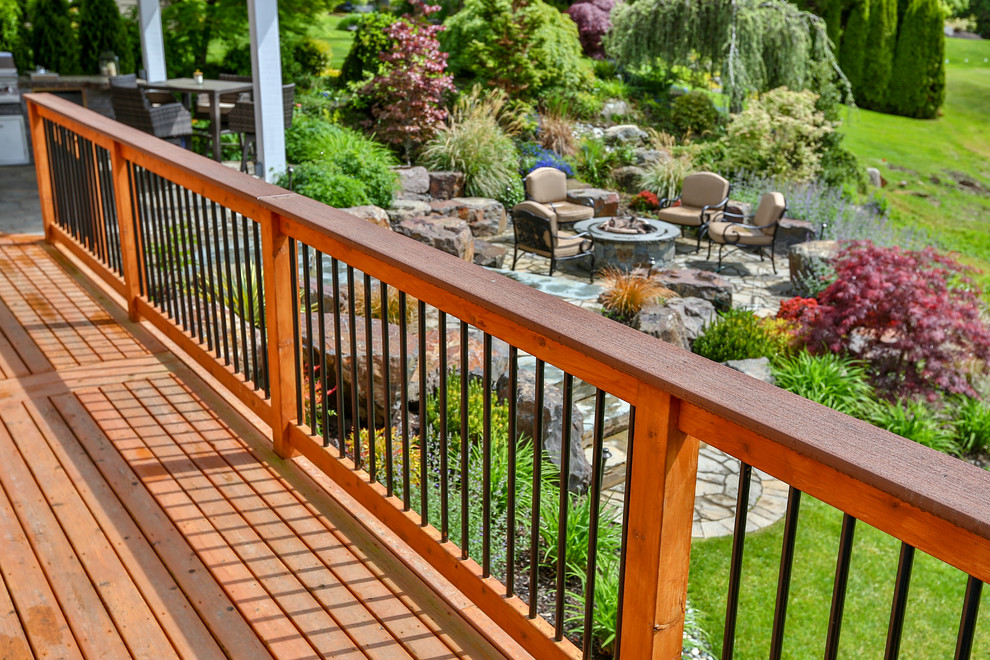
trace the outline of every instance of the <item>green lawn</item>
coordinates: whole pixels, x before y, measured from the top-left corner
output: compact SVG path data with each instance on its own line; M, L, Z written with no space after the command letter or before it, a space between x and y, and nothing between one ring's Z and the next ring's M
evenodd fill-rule
M824 649L842 514L826 504L804 496L799 521L783 653L786 658L820 658ZM899 551L899 542L871 527L857 523L839 652L840 658L880 658L883 654ZM952 658L966 581L964 573L921 553L916 553L901 651L901 658ZM782 520L767 529L747 536L735 648L736 658L766 658L773 618L783 527ZM721 652L731 537L695 542L692 549L689 595L692 605L700 611L699 623L710 634L717 656ZM985 589L974 649L978 658L990 647L990 628L986 614L990 609L990 590Z
M984 289L990 288L990 206L990 41L946 39L947 97L940 117L933 120L916 120L862 110L849 112L844 127L847 147L856 153L864 167L877 167L889 183L883 194L889 202L893 218L898 224L925 227L946 248L960 253L965 261L985 270ZM985 189L981 192L959 184L964 179L974 181Z
M348 14L333 14L327 13L314 17L309 30L309 36L322 40L332 48L331 68L340 69L346 56L349 51L354 39L354 32L337 29L337 24Z

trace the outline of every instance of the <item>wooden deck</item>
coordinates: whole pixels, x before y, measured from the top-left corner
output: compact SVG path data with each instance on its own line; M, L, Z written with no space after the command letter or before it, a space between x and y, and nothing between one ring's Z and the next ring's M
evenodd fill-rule
M402 658L502 657L458 612L465 608L442 582L443 600L391 551L402 545L385 531L365 527L343 510L351 505L310 479L295 462L284 462L271 452L255 421L230 406L144 326L130 323L105 292L85 282L63 256L35 239L0 237L0 658L67 657Z

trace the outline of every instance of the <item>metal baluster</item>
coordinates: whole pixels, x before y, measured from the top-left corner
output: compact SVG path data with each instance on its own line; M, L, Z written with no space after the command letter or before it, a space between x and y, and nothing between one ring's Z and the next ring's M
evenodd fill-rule
M533 481L531 509L529 585L529 618L536 618L538 611L537 597L538 593L539 549L540 537L540 510L543 452L543 422L545 363L537 358L535 370L535 387L533 449L534 453Z
M600 523L601 491L605 464L604 433L605 391L596 388L595 413L592 453L593 457L591 490L589 495L592 505L589 527L588 559L584 584L585 601L584 610L582 656L586 659L591 657L593 638L592 629L595 604L595 592L598 545L598 531Z
M782 551L778 579L778 583L769 656L770 660L779 660L781 657L792 570L798 518L800 507L801 491L791 486L789 490L782 544Z
M386 488L387 496L391 497L394 493L394 482L393 447L391 385L390 362L391 358L389 338L389 328L388 315L386 310L381 328L383 363L383 396L385 416L384 432L385 436L385 456ZM388 310L389 306L388 287L385 281L380 281L380 292L383 309Z
M508 382L508 444L507 448L508 458L506 527L507 531L506 548L506 594L509 598L515 594L515 562L517 463L516 393L518 381L518 348L510 344L509 349Z
M334 342L336 359L335 360L335 374L337 417L337 436L339 457L344 458L346 451L345 433L346 425L346 415L344 403L343 386L342 332L340 302L341 298L339 276L339 261L335 258L331 258L333 296L334 304Z
M403 367L400 384L401 422L401 442L402 448L401 457L403 510L408 512L411 508L410 491L410 454L408 404L408 378L405 372L405 367L408 363L408 352L407 303L406 294L399 290L400 362Z
M320 412L321 432L324 447L329 447L330 443L329 436L329 403L327 399L329 390L327 375L325 351L326 347L326 338L324 278L324 270L323 266L324 254L316 250L317 308L319 341L320 381L322 408ZM334 359L339 361L339 353Z
M362 464L361 455L360 423L359 388L357 346L356 309L356 295L354 271L353 266L347 265L348 307L348 331L350 351L351 377L351 394L353 457L355 467L360 468Z
M492 341L491 336L486 332L483 336L483 363L482 368L483 408L482 443L483 464L482 477L482 521L483 525L482 536L482 578L488 578L491 574L491 498L492 494L491 477L491 453L492 449L491 426L491 375Z
M620 550L619 579L619 594L617 610L614 650L614 658L621 658L621 635L625 602L624 597L624 591L626 568L626 555L628 546L629 508L631 494L628 488L624 492L622 522L622 540ZM630 406L629 419L629 425L627 433L627 456L632 456L635 436L635 430L636 406ZM626 464L625 483L631 483L632 462L627 459Z
M969 660L972 652L974 636L981 598L983 582L974 577L969 576L965 593L955 653L955 660Z
M316 357L315 342L312 313L313 303L312 298L310 246L302 242L301 247L301 255L303 266L303 292L306 338L307 345L306 350L307 358L305 368L305 377L309 392L309 420L310 432L315 434L317 427L316 391Z
M428 493L429 475L427 464L428 455L427 436L428 416L426 410L427 386L426 307L424 301L418 301L419 367L419 439L420 461L420 512L421 524L425 526L429 524Z
M268 354L267 321L265 310L265 300L263 270L262 247L259 222L252 223L253 229L256 282L258 296L259 318L259 331L261 343L261 361L262 367L264 396L267 400L271 396L270 369ZM320 286L321 302L323 297L323 283L321 277ZM322 266L322 259L320 265Z
M468 435L469 424L468 397L469 374L468 341L468 324L462 320L460 326L459 346L460 354L460 435L461 525L460 541L461 547L461 558L466 560L469 556L470 544L469 517L470 496L469 489L470 485L469 460L470 441Z
M557 555L556 578L555 637L557 641L563 640L564 628L564 607L566 588L566 547L569 501L569 481L571 457L570 447L573 398L573 376L565 372L563 383L563 407L562 436L560 454Z
M901 546L887 638L886 643L885 660L896 660L899 656L902 633L915 551L915 548L902 541Z
M740 461L740 470L737 493L736 513L735 517L729 579L722 653L723 660L731 660L734 650L735 635L738 607L747 520L752 469L750 465Z
M448 408L448 399L447 324L446 313L438 310L439 344L439 354L438 358L439 372L439 384L438 397L439 421L438 428L440 447L440 496L441 518L441 541L446 543L449 539L449 468L447 424Z
M855 530L856 519L848 514L844 514L840 538L836 572L834 580L833 590L824 656L826 660L835 660L837 656L848 576Z
M369 464L368 469L370 482L375 482L377 477L376 468L376 443L374 365L372 306L372 286L370 274L364 273L365 332L365 348L367 376L366 403L367 425L368 432ZM387 302L383 300L381 306L382 325L387 325Z

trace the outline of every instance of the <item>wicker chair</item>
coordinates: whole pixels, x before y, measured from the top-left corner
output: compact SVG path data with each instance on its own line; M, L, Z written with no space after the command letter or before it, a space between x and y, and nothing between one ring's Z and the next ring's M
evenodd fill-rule
M237 101L228 116L228 126L230 131L238 133L240 137L241 153L241 172L247 172L248 152L255 146L255 119L253 99L241 96ZM283 85L283 102L284 124L285 129L291 128L294 106L295 84Z
M186 147L192 132L191 116L181 103L175 102L153 106L146 96L143 90L137 87L135 75L130 75L111 77L111 101L116 120L160 138Z
M245 92L233 92L219 94L219 101L222 130L227 128L227 118L230 113L241 96L245 94L251 95ZM211 120L211 100L209 94L199 94L197 100L194 111L194 117L197 119ZM220 73L217 78L222 81L247 82L251 82L253 77L235 74L225 73Z
M712 243L719 243L718 270L722 269L722 251L727 246L758 246L761 262L763 258L763 247L768 245L774 274L776 270L774 257L775 251L775 243L778 226L786 211L786 202L784 196L777 191L763 195L755 214L751 216L743 216L728 212L722 214L722 220L710 223L707 227L707 236L709 240L708 255L710 259Z
M515 240L512 269L515 269L519 251L533 253L550 259L550 273L552 277L558 261L590 257L591 262L589 281L593 280L595 269L595 259L592 240L586 232L577 234L559 231L557 215L545 205L534 201L527 201L516 205L512 211Z

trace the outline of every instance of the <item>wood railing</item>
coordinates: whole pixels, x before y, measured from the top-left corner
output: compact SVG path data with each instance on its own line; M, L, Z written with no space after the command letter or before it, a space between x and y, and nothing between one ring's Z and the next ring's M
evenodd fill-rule
M300 420L305 365L300 363L298 246L306 246L381 282L630 404L634 413L626 485L619 650L624 658L675 658L681 653L699 442L705 442L985 582L990 579L990 478L981 470L662 342L324 205L257 180L54 97L27 94L46 238L76 255L125 298L131 318L148 320L174 341L271 426L273 447L280 456L304 455L350 493L536 657L576 657L582 652L562 637L560 620L552 626L445 535L355 464L353 455L335 455ZM260 245L242 234L244 249L261 249L264 314L256 318L267 353L266 373L237 368L223 358L216 332L209 333L210 310L169 311L147 275L151 252L172 240L167 234L153 240L154 216L146 207L162 180L194 199L188 213L197 232L218 207L260 227ZM191 282L179 278L168 287L179 308ZM156 212L167 219L169 204L162 202Z

